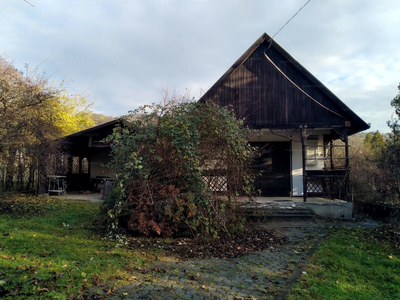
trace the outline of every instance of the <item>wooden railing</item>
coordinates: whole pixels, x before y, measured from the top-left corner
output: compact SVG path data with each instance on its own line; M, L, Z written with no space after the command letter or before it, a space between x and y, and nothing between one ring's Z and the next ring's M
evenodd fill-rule
M339 170L310 170L306 171L307 195L309 197L326 197L332 199L339 199L349 201L349 170L343 169Z

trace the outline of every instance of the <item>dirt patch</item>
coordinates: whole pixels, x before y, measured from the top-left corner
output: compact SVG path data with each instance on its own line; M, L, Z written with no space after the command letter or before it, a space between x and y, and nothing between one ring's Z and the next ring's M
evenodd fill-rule
M307 221L257 222L251 222L247 223L245 229L239 234L230 236L226 235L215 239L207 239L203 237L186 238L188 237L166 239L145 237L139 238L133 237L129 238L130 248L135 249L145 249L149 247L154 247L161 248L167 256L171 256L185 260L195 258L201 258L206 259L214 257L219 258L236 258L254 252L263 251L269 248L292 244L302 247L302 245L307 243L326 228L331 227L343 227L341 226L355 227L359 226L366 227L374 227L378 224L366 222L351 222L319 220L311 220Z
M226 235L213 239L207 239L202 237L186 238L163 239L151 238L130 238L131 248L135 248L156 247L161 248L165 251L167 255L171 255L181 259L204 258L209 258L213 257L220 258L232 258L239 257L252 252L262 251L271 247L284 245L288 240L287 236L283 236L277 230L262 228L259 224L249 223L241 233L230 236Z

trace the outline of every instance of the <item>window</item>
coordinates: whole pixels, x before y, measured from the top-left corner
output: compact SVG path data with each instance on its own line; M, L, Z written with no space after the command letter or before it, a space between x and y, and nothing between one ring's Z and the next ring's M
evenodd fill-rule
M307 139L306 148L306 164L309 165L317 165L318 163L319 150L318 145L318 137L315 138Z
M73 157L72 160L72 173L75 174L79 174L79 157Z
M88 160L87 158L83 158L82 161L82 173L88 174L89 172L89 165Z

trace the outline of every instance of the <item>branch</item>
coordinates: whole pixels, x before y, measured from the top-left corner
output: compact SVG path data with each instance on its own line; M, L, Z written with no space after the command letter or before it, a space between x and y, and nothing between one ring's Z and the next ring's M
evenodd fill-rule
M394 184L387 180L381 178L381 176L380 176L375 173L365 169L362 165L361 168L362 169L367 173L368 173L381 182L390 188L395 190L398 194L400 194L399 189L396 185L396 183Z

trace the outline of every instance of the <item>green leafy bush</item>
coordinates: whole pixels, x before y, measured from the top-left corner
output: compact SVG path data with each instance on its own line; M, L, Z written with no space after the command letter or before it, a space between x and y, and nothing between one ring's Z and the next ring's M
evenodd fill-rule
M203 234L215 237L222 232L229 233L239 230L243 223L238 206L234 205L240 197L250 198L254 192L253 183L256 175L251 171L251 162L257 151L247 143L251 131L231 111L211 103L183 102L170 101L165 104L155 104L142 107L128 116L124 126L116 128L109 139L112 145L112 161L111 166L115 173L117 180L114 190L107 201L109 222L111 229L119 229L123 228L148 235L153 233L169 236L181 229L188 229L194 234Z

